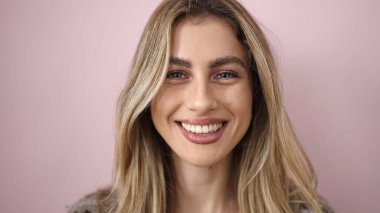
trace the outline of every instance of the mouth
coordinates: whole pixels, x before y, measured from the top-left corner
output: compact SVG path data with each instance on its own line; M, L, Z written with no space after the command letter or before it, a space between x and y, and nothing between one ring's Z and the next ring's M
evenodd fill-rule
M221 123L217 123L206 125L194 125L182 122L179 122L182 128L189 132L193 133L202 134L207 134L215 132L222 128L223 124L223 122Z
M189 141L198 144L208 144L216 142L221 136L228 122L227 121L223 121L218 121L183 121L176 121L176 123L184 137Z

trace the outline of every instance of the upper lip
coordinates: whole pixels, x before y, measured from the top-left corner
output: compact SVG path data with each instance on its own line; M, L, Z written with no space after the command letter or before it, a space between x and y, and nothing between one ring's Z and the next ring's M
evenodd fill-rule
M203 119L189 119L175 120L178 122L184 123L192 125L207 125L211 124L224 123L228 121L226 119L214 118L205 118Z

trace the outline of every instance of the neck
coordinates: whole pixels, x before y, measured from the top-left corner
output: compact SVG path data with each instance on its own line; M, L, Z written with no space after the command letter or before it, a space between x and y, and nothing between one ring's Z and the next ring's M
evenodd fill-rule
M196 213L211 212L218 213L235 212L231 209L235 209L235 205L233 193L231 189L230 171L231 167L231 158L227 157L223 160L214 165L206 167L196 166L192 165L176 156L174 156L175 180L176 193L171 200L173 212L185 213L190 212L198 212Z

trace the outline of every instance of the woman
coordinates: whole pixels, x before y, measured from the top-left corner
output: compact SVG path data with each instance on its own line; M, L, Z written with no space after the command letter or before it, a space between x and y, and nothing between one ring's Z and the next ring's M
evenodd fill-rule
M91 203L94 195L82 200L81 208L106 208L118 213L125 212L244 212L301 212L309 210L315 212L333 212L315 191L316 179L314 171L310 162L299 143L283 106L277 71L270 49L263 33L247 11L236 0L166 0L161 3L148 22L134 57L127 84L119 98L117 116L117 139L115 155L115 168L113 189L109 197L107 191L98 193L99 202L95 205L83 205L83 202Z

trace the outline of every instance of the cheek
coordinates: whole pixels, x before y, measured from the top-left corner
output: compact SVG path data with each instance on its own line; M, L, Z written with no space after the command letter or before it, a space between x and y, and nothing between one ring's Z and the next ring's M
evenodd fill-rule
M233 117L234 121L231 126L232 128L231 135L232 139L234 145L238 144L247 132L251 122L252 116L252 93L249 87L245 87L233 92L235 94L229 94L230 98L229 109Z
M241 93L236 97L241 101L237 102L237 106L244 115L244 117L250 120L252 109L252 93L251 91L248 91Z
M247 85L239 85L233 88L230 88L222 93L220 93L221 95L221 99L230 112L236 116L240 117L240 119L246 119L250 120L251 113L252 107L252 93L251 88Z
M163 85L161 89L158 92L153 99L152 104L154 103L158 105L163 104L169 104L176 100L178 100L178 96L179 98L182 92L183 93L182 88L180 88L172 86L167 86Z
M177 105L178 105L179 101L178 97L181 97L178 91L179 90L175 90L168 88L162 87L153 99L152 101L151 108L152 119L157 129L156 123L158 125L159 123L164 122L164 121L169 119L170 115L175 111Z

